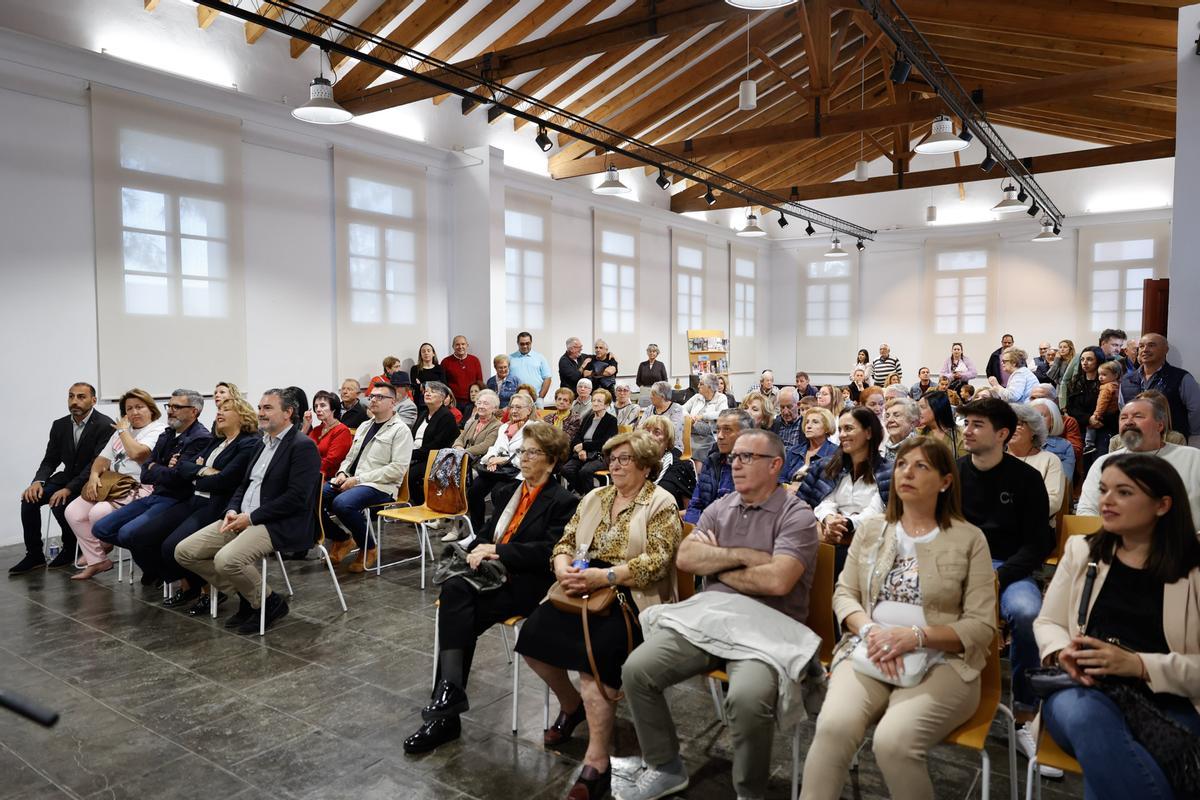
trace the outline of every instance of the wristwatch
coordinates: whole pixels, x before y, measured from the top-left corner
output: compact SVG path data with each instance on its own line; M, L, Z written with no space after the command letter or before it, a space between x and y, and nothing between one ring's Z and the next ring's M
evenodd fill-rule
M606 573L606 579L609 585L612 586L616 584L616 574L614 569L610 568Z

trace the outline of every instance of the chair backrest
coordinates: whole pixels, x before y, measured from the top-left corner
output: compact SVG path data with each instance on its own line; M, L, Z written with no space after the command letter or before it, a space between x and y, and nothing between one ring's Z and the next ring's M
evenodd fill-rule
M635 429L632 425L618 425L618 434L630 433Z
M1057 545L1052 557L1054 564L1060 559L1064 550L1068 537L1082 535L1088 535L1098 532L1102 526L1102 520L1099 516L1063 514L1062 524L1059 530Z
M692 455L691 432L692 434L693 420L691 417L685 417L683 424L683 442L681 443L682 457L685 459L691 459Z
M467 509L466 503L467 485L466 487L470 466L470 458L464 456L461 460L457 497L461 498L461 507L453 511L446 510L441 513L454 514L466 513ZM431 497L437 492L437 487L432 485L430 477L434 465L440 450L435 449L430 451L425 467L424 486L426 505Z
M556 413L556 409L547 409L540 412L540 416L542 420L547 421L551 421Z
M1058 549L1054 555L1061 556L1063 521L1071 502L1071 485L1070 478L1064 474L1060 506L1055 515L1055 529L1058 542Z
M808 627L820 636L822 641L820 652L821 661L826 664L830 662L839 637L835 626L832 599L835 582L834 568L835 562L835 547L827 543L819 543L816 567L810 592L808 618Z
M684 571L675 566L677 589L677 601L684 601L695 595L695 576L691 573ZM693 523L682 522L683 539L687 538L694 529Z
M411 476L411 471L410 469L401 482L397 493L396 500L397 503L410 503L410 493L409 480Z

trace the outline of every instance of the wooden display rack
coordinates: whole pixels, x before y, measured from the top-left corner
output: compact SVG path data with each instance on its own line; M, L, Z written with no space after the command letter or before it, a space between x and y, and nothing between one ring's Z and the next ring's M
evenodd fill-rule
M688 355L691 375L698 376L705 374L713 374L725 377L727 387L729 383L728 340L723 330L709 329L691 329L687 331L688 345Z

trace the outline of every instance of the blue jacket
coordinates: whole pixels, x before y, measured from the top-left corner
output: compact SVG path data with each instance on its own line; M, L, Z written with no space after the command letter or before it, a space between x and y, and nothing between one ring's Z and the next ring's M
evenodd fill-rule
M698 478L695 489L684 516L684 522L694 524L698 522L703 511L714 501L734 491L731 465L727 457L714 446L708 457Z
M206 451L213 438L211 431L196 420L183 434L177 434L169 425L157 440L148 459L142 466L141 483L153 485L156 496L187 501L192 495L195 487L190 477L178 468L169 466L172 457L178 455L178 462L193 461Z
M809 468L797 491L797 495L814 508L835 490L842 478L849 473L845 468L834 479L826 478L825 471L828 461L825 457L811 463ZM890 460L883 459L875 472L875 481L882 501L886 507L894 463Z
M809 443L806 438L802 438L799 443L788 448L786 452L784 467L779 477L780 483L790 483L796 472L803 464L809 448ZM818 450L816 459L810 466L810 471L818 462L831 456L838 449L836 444L827 439Z
M1061 463L1063 471L1069 480L1074 480L1074 476L1076 461L1073 448L1065 438L1058 436L1051 436L1046 439L1043 449L1052 453L1058 457Z

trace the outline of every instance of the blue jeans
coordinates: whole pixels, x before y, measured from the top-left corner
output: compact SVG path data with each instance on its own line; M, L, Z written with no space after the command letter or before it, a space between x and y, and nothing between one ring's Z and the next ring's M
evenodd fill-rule
M324 522L326 535L336 541L345 539L340 529L334 522L334 517L346 528L361 549L364 545L367 528L367 523L363 510L369 506L376 505L393 501L394 497L368 486L359 485L344 491L339 491L327 482L323 488L322 513L325 517Z
M1042 594L1035 581L1030 576L1010 584L1002 590L1000 598L1000 615L1007 622L1011 635L1010 661L1011 665L1014 702L1028 706L1034 706L1037 700L1030 688L1025 674L1027 670L1036 669L1040 663L1038 649L1032 627L1042 605ZM1005 562L993 559L993 568L996 569Z
M162 577L164 569L160 553L162 542L179 523L188 511L189 505L177 499L152 494L118 508L95 524L93 534L101 541L128 549L139 567L146 573L155 577Z
M1142 800L1171 799L1174 794L1161 769L1144 747L1135 740L1117 705L1099 689L1075 687L1054 693L1042 705L1042 715L1047 731L1062 748L1080 762L1084 772L1085 798L1090 800L1138 798ZM1163 709L1169 716L1200 737L1200 716L1190 704L1184 701Z

